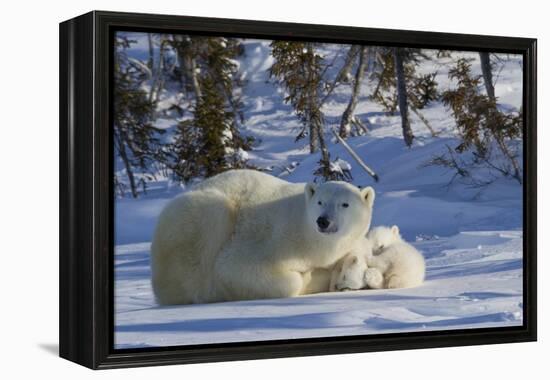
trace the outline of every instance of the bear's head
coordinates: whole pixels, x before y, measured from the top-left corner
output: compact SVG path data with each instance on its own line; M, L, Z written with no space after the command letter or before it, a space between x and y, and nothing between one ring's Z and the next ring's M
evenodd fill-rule
M383 226L379 226L374 228L368 232L367 237L372 245L372 249L373 253L378 254L385 248L402 240L399 229L397 225L393 225L392 227Z
M311 226L314 230L322 236L339 238L344 237L357 238L365 235L370 226L375 193L373 187L367 187L363 189L359 189L349 183L337 181L331 181L318 185L310 183L306 185L305 192L307 216Z

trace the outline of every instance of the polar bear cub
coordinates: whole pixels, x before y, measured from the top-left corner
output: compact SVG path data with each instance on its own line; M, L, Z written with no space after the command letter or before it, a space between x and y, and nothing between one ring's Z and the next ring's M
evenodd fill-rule
M371 241L373 254L368 261L368 265L377 269L384 275L384 287L389 289L396 288L404 288L417 286L423 283L425 275L425 261L423 255L410 244L403 240L400 234L398 226L395 225L391 227L381 226L372 229L366 236Z
M417 286L423 283L425 275L425 262L422 254L411 245L402 239L397 225L390 227L381 226L373 228L356 248L346 255L335 267L332 273L330 291L350 290L368 288L374 289L387 288L404 288Z
M329 291L342 291L360 289L367 287L377 289L383 287L383 275L378 269L369 267L367 263L373 257L373 246L369 239L363 238L356 244L353 250L349 252L346 256L336 263L331 273L330 286Z

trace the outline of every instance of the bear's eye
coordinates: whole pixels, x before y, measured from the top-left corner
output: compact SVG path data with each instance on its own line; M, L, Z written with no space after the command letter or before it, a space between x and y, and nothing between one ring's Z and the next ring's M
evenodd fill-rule
M320 201L318 201L318 205L322 205L322 202Z
M347 203L343 203L342 206L344 208L348 208L349 206L349 204Z

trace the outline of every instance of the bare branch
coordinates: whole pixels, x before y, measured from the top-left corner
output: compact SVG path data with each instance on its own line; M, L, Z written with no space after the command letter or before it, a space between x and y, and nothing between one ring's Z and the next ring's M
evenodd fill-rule
M379 178L377 174L367 165L365 163L349 145L345 140L340 137L337 131L333 128L331 128L332 133L334 134L337 139L344 147L350 154L359 165L377 182L379 181Z

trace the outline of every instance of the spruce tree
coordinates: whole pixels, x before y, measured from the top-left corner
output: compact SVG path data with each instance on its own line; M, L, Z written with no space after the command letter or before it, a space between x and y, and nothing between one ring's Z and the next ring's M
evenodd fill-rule
M270 76L277 79L280 85L284 87L288 94L283 101L291 104L302 124L302 128L297 136L296 141L308 136L310 153L321 152L320 166L317 172L326 179L331 179L332 175L330 168L330 156L324 138L324 117L321 110L322 100L322 92L325 85L323 78L324 66L323 57L315 51L315 44L308 42L273 41L271 45L274 62L270 69Z
M233 115L231 111L227 110L223 97L218 90L213 79L207 78L202 81L202 95L198 103L194 106L193 119L180 123L175 145L177 156L180 160L175 167L176 174L186 182L194 177L208 177L219 173L229 168L229 163L226 159L226 147L224 143L228 131L232 129Z
M380 104L389 112L396 112L399 107L401 117L404 140L407 146L411 146L414 136L410 127L409 108L422 120L434 135L436 135L427 121L418 110L423 108L432 101L439 99L435 77L435 73L421 75L416 72L416 67L419 62L428 58L420 49L404 48L378 48L377 69L373 74L373 78L378 81L377 85L371 97Z
M449 71L449 77L456 82L457 86L442 93L442 100L451 110L461 137L460 143L453 151L449 150L449 154L461 154L472 150L474 159L470 162L463 162L461 169L466 172L472 167L482 165L498 171L505 176L511 176L521 183L522 177L517 155L511 144L513 140L521 137L522 129L522 118L521 113L505 113L497 108L497 99L488 95L479 92L482 76L472 74L470 61L463 58L458 60L456 66ZM453 166L458 161L453 157L440 157L439 163L448 166ZM505 166L496 160L493 153L494 145L498 149L507 162ZM453 161L453 165L448 164Z
M178 40L179 57L192 57L193 72L184 80L190 80L187 89L193 91L195 100L192 109L193 117L179 124L175 136L173 151L175 158L173 169L176 177L186 182L195 177L208 177L228 169L247 167L245 151L251 149L252 139L241 135L239 126L244 120L242 113L242 103L237 93L242 84L236 78L237 68L234 59L243 52L237 39L228 39L217 37L191 37ZM182 69L187 69L185 64Z
M139 185L145 191L146 183L142 176L146 174L151 174L151 164L156 161L163 160L165 156L160 148L159 136L164 132L153 126L154 103L150 99L147 93L142 89L141 84L146 79L141 71L129 62L126 51L133 42L124 37L117 37L114 64L114 143L116 151L123 163L132 196L137 198ZM140 178L136 178L136 172L140 172ZM121 181L116 178L116 182L121 186Z

